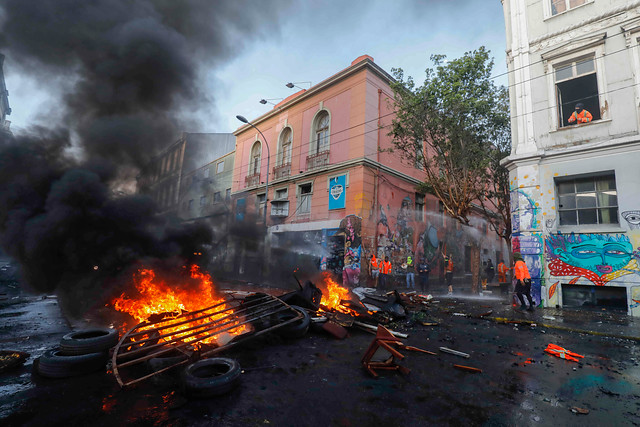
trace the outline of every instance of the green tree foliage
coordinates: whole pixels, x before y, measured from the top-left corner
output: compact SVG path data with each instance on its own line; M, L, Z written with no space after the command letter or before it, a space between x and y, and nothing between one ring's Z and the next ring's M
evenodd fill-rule
M392 84L396 114L389 134L393 137L394 151L399 152L405 160L422 168L427 176L420 190L433 194L441 200L447 213L463 224L469 224L471 211L475 209L486 217L491 227L506 239L510 238L510 221L508 173L500 164L500 160L510 153L510 133L508 99L506 88L495 86L491 78L493 62L484 46L475 51L468 52L461 58L449 61L442 55L431 55L434 67L426 70L426 78L423 85L418 87L410 76L405 79L402 69L392 69L396 81Z

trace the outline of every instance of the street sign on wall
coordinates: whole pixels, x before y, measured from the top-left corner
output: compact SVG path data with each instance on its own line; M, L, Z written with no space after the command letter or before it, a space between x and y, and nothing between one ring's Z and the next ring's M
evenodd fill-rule
M334 177L330 178L329 194L329 203L328 208L329 210L345 208L346 202L346 175L343 175Z

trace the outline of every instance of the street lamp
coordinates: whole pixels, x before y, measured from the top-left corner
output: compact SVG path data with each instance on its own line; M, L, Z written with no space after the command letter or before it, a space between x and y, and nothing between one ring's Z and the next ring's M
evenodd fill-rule
M296 85L299 84L307 84L307 82L310 86L311 88L311 83L313 82L307 81L303 82L290 82L285 85L287 87L291 89L295 87L300 88L298 89L304 90L304 88Z
M262 137L264 141L267 148L267 173L266 177L265 200L264 219L265 227L267 224L267 218L268 196L269 177L270 159L270 151L268 143L266 138L262 132L254 125L250 122L244 117L240 115L237 115L236 118L240 121L251 126L252 127L257 130Z

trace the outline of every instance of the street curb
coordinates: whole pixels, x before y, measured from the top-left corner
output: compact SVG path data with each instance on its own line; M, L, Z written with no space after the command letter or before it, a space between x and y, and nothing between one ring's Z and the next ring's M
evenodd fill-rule
M529 320L518 320L501 317L482 317L483 319L490 320L497 323L510 324L520 323L521 324L535 325L546 328L588 334L598 336L604 336L614 338L640 341L640 337L614 334L609 333L585 330L550 324Z

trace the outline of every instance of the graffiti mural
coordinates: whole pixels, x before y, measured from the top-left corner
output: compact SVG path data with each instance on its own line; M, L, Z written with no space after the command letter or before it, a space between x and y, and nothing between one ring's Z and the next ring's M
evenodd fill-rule
M568 235L559 232L555 235L551 234L546 239L549 275L559 277L574 277L574 282L581 278L586 279L597 286L603 286L611 281L627 275L640 273L638 262L638 252L634 250L632 243L627 235L587 234L576 234L572 233Z
M387 213L391 213L392 209L389 204L386 209L381 205L379 207L380 213L380 217L377 223L378 245L378 256L390 255L394 252L402 252L403 255L413 251L413 240L414 230L412 226L412 219L413 211L411 198L405 197L402 201L395 219L395 224L391 224Z
M340 224L340 233L345 235L344 264L342 274L342 284L345 286L357 286L359 282L359 277L361 270L361 265L362 243L361 236L362 218L355 215L349 215L342 220Z
M626 220L628 225L631 230L636 230L640 229L640 211L638 210L634 210L632 211L626 211L621 213L622 217Z
M559 282L555 282L550 286L549 287L547 291L547 296L548 306L552 306L559 305L559 295L558 288Z
M510 205L511 203L512 228L512 232L516 233L521 230L528 230L537 229L539 226L539 210L534 200L521 189L511 190Z
M631 315L636 316L640 316L640 286L633 286L630 291L631 295L631 299L630 304Z

